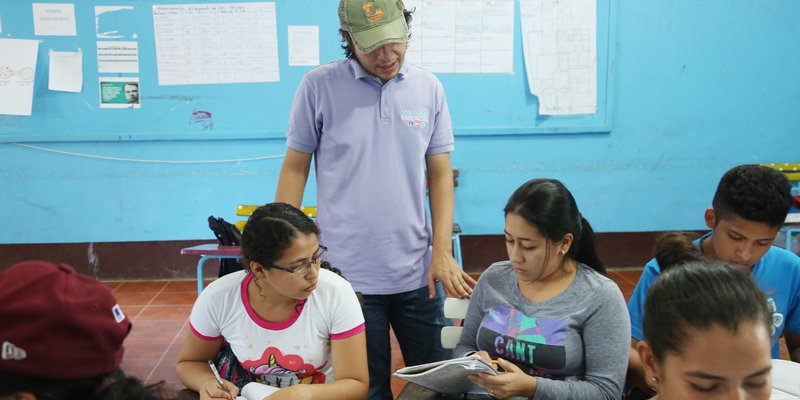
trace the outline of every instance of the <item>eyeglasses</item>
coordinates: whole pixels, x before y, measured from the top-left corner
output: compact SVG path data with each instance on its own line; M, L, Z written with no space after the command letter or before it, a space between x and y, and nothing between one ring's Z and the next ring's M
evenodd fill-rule
M320 245L316 253L312 256L310 260L302 262L303 263L294 268L288 268L279 266L272 264L262 264L267 268L279 270L284 271L290 273L294 277L301 277L305 275L309 270L312 266L318 264L321 260L321 256L327 251L326 247Z

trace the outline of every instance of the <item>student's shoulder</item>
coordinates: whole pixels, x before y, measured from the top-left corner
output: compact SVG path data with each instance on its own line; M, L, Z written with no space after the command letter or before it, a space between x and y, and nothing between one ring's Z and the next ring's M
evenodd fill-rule
M327 269L320 269L317 285L316 292L327 295L333 295L338 292L344 290L353 291L351 284L341 276Z
M324 81L333 78L339 78L345 75L353 75L352 69L350 65L350 61L346 59L343 59L322 64L310 70L304 76L304 80L313 82Z
M441 86L441 83L436 75L430 71L422 67L410 63L406 63L405 72L408 78L415 82L420 81L434 83L438 86Z
M780 271L781 274L790 273L800 274L800 256L792 252L782 248L774 246L771 246L769 250L761 258L758 263L760 268L765 268L765 271L774 272Z

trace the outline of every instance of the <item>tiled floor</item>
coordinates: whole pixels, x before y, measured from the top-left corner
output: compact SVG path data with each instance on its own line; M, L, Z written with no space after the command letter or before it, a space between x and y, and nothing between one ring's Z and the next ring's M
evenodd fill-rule
M192 305L196 298L196 281L138 281L106 282L113 292L125 312L133 322L133 329L125 343L126 349L122 367L128 374L137 376L147 383L165 381L165 389L172 392L182 388L175 372L175 362L181 346L188 332L187 321ZM609 274L620 287L627 301L641 274L641 269L611 270ZM402 368L403 362L397 344L392 341L393 369ZM392 379L392 388L396 395L402 388L405 381Z

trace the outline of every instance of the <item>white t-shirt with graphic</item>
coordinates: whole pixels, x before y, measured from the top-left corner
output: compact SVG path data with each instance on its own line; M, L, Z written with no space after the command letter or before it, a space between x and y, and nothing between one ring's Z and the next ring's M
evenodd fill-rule
M190 327L193 333L202 340L216 340L223 338L228 341L241 366L252 374L258 382L281 388L300 383L319 384L334 381L330 344L332 340L345 339L364 331L364 317L355 293L348 282L332 272L321 268L317 286L307 300L297 302L297 311L285 321L275 323L266 321L259 317L252 308L247 295L247 285L254 277L245 271L228 274L210 284L200 295L194 305L190 318Z

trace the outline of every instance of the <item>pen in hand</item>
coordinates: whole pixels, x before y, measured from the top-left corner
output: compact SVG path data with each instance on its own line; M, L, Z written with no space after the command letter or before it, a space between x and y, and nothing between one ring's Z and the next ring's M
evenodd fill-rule
M226 387L215 366L212 360L208 360L208 364L211 369L217 383L220 389L226 393L229 397L230 399L230 394Z

